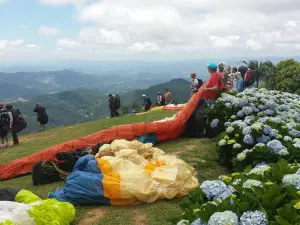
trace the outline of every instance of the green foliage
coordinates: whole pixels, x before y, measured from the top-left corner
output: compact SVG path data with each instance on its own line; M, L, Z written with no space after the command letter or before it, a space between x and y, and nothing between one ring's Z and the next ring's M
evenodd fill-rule
M289 60L284 60L280 62L276 65L276 72L277 70L276 77L277 83L276 88L281 91L284 91L292 93L300 94L300 63L292 59L287 59Z
M252 172L246 171L243 173L235 173L230 176L221 176L220 178L228 187L231 186L235 189L235 193L228 195L224 200L219 200L209 201L201 188L198 189L183 200L180 206L183 212L183 214L171 219L173 223L183 219L191 222L199 218L204 222L207 223L210 217L216 212L222 212L228 210L235 212L239 218L244 212L258 210L264 213L270 224L277 225L285 224L290 225L300 223L300 212L296 204L299 203L299 194L294 186L285 186L282 182L283 176L294 173L299 169L298 165L289 166L283 159L276 164L272 164L271 167L263 172ZM245 186L245 182L250 180L259 181L262 186L253 186L250 188Z

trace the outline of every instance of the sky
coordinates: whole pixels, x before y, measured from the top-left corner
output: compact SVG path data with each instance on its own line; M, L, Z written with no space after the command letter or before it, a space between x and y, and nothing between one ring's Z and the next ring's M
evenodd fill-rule
M0 0L0 63L8 62L78 60L125 60L130 59L169 60L201 59L209 57L234 57L291 56L300 55L300 0L262 0L258 1L240 0L100 0Z

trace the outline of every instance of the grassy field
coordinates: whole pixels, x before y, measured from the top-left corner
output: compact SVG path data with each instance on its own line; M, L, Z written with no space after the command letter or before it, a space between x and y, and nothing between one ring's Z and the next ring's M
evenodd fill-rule
M21 138L22 145L1 151L0 156L0 163L7 162L39 151L47 147L75 138L84 136L105 128L121 124L143 122L157 120L172 116L175 112L162 111L158 111L136 116L130 116L113 119L107 119L99 121L67 127L63 127L36 134L27 135ZM161 201L151 204L145 204L129 207L108 207L104 206L94 207L76 207L76 220L73 224L84 225L90 224L93 225L114 225L118 224L127 225L164 225L169 224L167 220L170 214L179 213L178 204L182 199L173 199L175 200ZM219 165L216 149L216 141L209 139L198 139L180 138L180 139L157 145L163 151L177 155L194 167L198 173L198 177L200 182L206 179L212 179L216 178L220 175L226 173L226 169ZM49 192L54 190L59 187L63 186L63 182L56 183L37 187L32 186L31 176L23 176L23 177L1 182L0 188L9 187L20 188L30 190L46 198Z

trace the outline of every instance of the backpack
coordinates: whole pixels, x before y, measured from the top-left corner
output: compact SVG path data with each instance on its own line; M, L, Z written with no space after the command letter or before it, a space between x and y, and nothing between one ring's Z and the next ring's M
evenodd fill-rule
M6 126L9 126L10 122L10 119L8 114L7 111L3 110L1 110L0 113L0 128L2 128Z
M198 89L203 85L203 81L201 79L197 78L196 78L198 81L199 86Z
M251 71L248 71L245 76L244 86L247 87L248 87L254 84L256 80L255 72Z
M150 98L147 98L147 105L151 106L152 104L152 102Z
M13 131L17 133L22 131L23 130L27 127L27 123L21 114L20 110L18 109L14 109L10 112L12 112L13 118Z
M116 94L115 101L115 109L117 110L121 108L121 104L120 97L117 95Z

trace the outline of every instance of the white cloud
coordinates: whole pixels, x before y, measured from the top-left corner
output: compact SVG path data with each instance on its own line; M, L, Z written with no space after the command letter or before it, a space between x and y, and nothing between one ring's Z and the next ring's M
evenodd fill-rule
M79 33L79 38L84 41L89 42L91 42L101 44L123 44L125 43L125 39L121 32L120 32L116 30L108 30L100 28L83 28Z
M159 51L160 48L154 43L148 42L137 42L132 45L130 46L129 47L128 49L135 52L154 52Z
M58 29L54 27L40 26L38 30L38 32L40 35L47 36L56 36L62 32Z
M295 49L300 47L300 0L265 0L259 1L237 0L125 0L80 0L36 0L43 4L57 6L72 5L79 6L68 16L76 21L81 27L77 34L67 35L56 41L56 55L64 54L71 58L89 57L93 59L98 59L102 58L111 59L124 57L137 59L157 56L164 59L173 58L180 59L184 58L213 57L228 57L245 56L249 57L274 55L281 56L295 55Z
M250 39L246 41L246 45L247 47L252 49L253 50L261 50L262 48L262 46L260 42L253 39Z
M55 6L61 6L70 4L81 5L87 1L85 0L39 0L40 3L43 4Z
M235 45L235 41L237 41L241 38L238 36L230 36L222 37L210 36L210 40L212 41L213 45L214 48L219 49L227 49L233 47Z
M0 4L5 3L8 1L6 0L0 0Z
M61 39L57 40L57 47L60 48L70 48L79 47L82 45L78 42L73 40L67 39Z
M30 48L36 48L37 46L33 44L28 44L26 45L25 46L25 47Z

